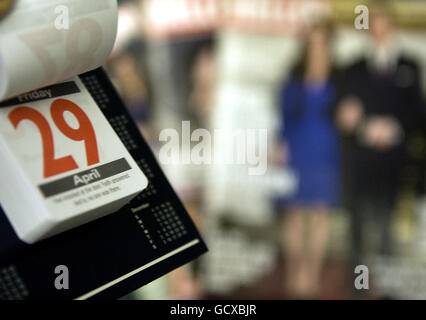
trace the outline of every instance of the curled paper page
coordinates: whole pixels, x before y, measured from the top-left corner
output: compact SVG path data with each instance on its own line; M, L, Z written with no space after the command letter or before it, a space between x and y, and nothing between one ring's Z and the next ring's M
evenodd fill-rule
M117 29L117 0L16 0L16 4L10 13L4 19L0 20L0 101L7 99L26 92L50 85L98 67L104 63L111 51L115 41Z

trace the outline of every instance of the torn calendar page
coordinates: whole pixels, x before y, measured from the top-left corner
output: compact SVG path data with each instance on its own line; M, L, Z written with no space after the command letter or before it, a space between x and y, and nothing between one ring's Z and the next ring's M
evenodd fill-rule
M111 51L115 41L117 29L117 0L18 0L12 10L4 19L0 20L0 102L20 94L62 81L87 71L95 69L104 63Z

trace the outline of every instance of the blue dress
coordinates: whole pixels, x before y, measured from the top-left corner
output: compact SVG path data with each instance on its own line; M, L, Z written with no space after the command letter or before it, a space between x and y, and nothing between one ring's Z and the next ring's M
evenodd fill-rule
M281 138L287 142L290 154L289 165L298 178L298 188L285 202L291 204L306 206L321 204L330 207L335 207L339 204L340 176L340 168L339 163L340 157L338 135L331 116L331 111L336 95L336 90L332 82L316 85L309 85L298 79L291 79L281 92L281 109L282 121Z

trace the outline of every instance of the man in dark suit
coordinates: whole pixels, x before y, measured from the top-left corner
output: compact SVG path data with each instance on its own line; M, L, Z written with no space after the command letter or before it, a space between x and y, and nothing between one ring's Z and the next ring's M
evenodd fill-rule
M405 155L406 137L422 112L419 69L415 62L406 57L399 48L392 16L385 8L372 12L370 28L371 44L364 57L349 67L344 74L339 102L335 114L337 126L342 134L346 205L351 214L352 219L353 247L352 255L354 265L362 264L362 256L363 235L367 227L376 222L378 227L379 252L384 255L392 255L391 216L395 205L401 171Z

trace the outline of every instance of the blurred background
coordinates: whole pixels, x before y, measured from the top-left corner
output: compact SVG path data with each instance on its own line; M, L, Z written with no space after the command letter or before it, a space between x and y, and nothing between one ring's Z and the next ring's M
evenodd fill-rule
M268 129L268 167L265 175L249 176L246 165L186 164L178 160L162 167L209 246L210 252L198 260L131 294L126 299L403 299L426 299L426 119L425 115L426 69L426 0L369 1L334 0L119 0L119 26L117 42L106 68L144 136L157 154L164 143L159 140L161 130L171 128L181 132L182 121L190 121L192 131L203 127L213 133L213 129ZM357 277L367 269L357 269L361 264L368 268L368 280ZM229 141L217 142L219 151L230 147Z

